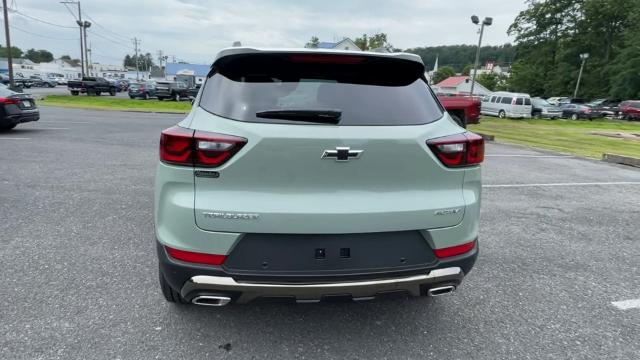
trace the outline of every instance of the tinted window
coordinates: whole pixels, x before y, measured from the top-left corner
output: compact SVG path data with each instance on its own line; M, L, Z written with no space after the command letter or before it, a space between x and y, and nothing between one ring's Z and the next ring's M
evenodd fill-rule
M338 110L342 113L339 125L418 125L432 122L442 117L443 113L426 82L421 78L424 71L421 64L405 60L370 57L346 57L342 55L322 55L331 61L314 62L314 55L263 54L247 56L218 64L205 82L199 105L205 110L220 116L239 121L277 123L302 123L276 119L257 118L256 112L275 110ZM354 59L349 61L332 61L340 58ZM294 56L299 56L305 61L294 61Z
M518 105L523 105L524 103L524 99L522 98L517 98L515 104Z
M491 98L491 103L495 103L497 99L497 98L498 97L494 96L492 97Z
M532 105L531 104L531 99L529 98L525 98L524 100L524 104L528 106Z
M502 97L501 102L503 104L511 104L513 99L512 97Z

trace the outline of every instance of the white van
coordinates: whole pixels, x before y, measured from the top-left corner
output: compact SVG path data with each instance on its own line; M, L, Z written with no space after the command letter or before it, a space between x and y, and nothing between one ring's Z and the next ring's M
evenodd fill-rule
M529 94L505 92L496 92L484 97L481 104L481 114L486 115L497 116L500 118L532 118L532 102Z

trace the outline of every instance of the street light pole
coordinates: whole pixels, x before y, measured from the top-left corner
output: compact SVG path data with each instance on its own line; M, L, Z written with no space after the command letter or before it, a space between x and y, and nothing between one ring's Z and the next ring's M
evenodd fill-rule
M81 17L82 15L80 1L62 1L59 3L66 4L77 4L78 10L78 20L75 22L79 25L80 35L80 44L81 76L84 77L85 75L85 69L84 65L85 65L84 57L85 53L83 41L83 26L84 24Z
M5 33L7 52L7 58L9 77L10 84L10 88L14 88L13 64L12 60L11 47L8 17L7 2L6 0L3 0L3 7L4 23Z
M578 93L584 68L586 61L589 57L589 53L582 53L584 54L580 54L580 58L582 61L580 70L579 75L574 93L573 98L577 98Z
M493 18L489 17L485 17L480 27L480 32L478 46L475 59L473 76L472 79L472 83L470 92L470 96L474 96L474 92L479 62L480 50L482 42L483 37L484 27L492 25ZM479 18L474 14L471 18L472 22L477 25L480 23Z

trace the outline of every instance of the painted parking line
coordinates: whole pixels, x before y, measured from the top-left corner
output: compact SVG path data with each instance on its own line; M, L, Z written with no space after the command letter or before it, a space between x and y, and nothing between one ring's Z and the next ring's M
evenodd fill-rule
M0 140L30 140L30 138L11 137L0 137Z
M640 308L640 299L633 299L631 300L626 300L622 301L612 302L612 305L619 309L620 310L627 310L629 309Z
M569 155L537 155L515 154L493 154L495 155L487 154L489 155L485 155L485 157L508 157L529 158L571 158L575 156Z
M91 122L73 121L45 121L41 120L37 122L40 123L45 123L64 124L92 124Z
M32 129L43 130L69 130L69 128L50 127L37 127L39 128L34 128Z
M536 187L567 187L590 186L605 186L628 185L640 185L640 181L635 182L631 181L625 182L595 182L573 183L544 183L522 184L491 184L483 185L483 188L513 188Z

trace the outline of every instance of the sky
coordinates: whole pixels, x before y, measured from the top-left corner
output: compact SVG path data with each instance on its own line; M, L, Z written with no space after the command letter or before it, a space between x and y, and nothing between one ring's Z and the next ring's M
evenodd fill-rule
M81 0L83 19L93 22L87 35L93 51L92 61L108 64L121 64L126 53L133 54L133 37L140 39L140 49L156 57L159 49L173 59L196 63L209 64L220 49L230 46L236 40L247 46L276 47L301 47L313 36L318 36L321 41L332 41L348 37L354 39L366 33L386 32L391 45L403 49L414 47L478 43L477 27L471 23L470 16L475 14L481 18L489 16L494 18L494 24L486 29L483 44L498 45L514 40L507 35L507 29L519 12L525 8L524 0L327 0L320 1L298 0L107 0ZM70 11L77 12L77 5L70 5L68 9L57 0L9 0L12 45L25 50L30 48L50 50L56 57L67 54L74 58L79 57L79 29ZM0 43L5 44L3 35Z

